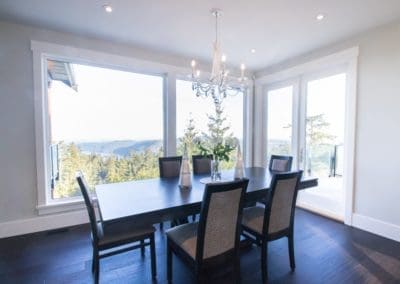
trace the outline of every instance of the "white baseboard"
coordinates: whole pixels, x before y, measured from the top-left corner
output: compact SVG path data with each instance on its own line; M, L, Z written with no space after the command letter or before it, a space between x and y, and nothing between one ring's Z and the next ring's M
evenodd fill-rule
M8 222L0 223L0 238L3 238L20 235L42 231L56 229L71 226L87 223L90 222L86 210L81 210L59 214L40 216L33 218L12 221Z
M376 219L366 216L355 213L354 212L352 220L352 226L369 232L378 235L400 242L400 226L389 223Z

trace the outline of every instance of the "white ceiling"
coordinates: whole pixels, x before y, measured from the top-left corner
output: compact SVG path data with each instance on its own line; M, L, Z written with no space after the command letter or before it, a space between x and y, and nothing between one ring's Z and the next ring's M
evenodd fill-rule
M243 61L251 70L257 70L281 61L346 38L366 30L395 20L400 17L400 0L253 0L243 1L221 0L217 1L205 0L198 1L180 0L149 0L145 1L129 0L67 0L0 0L0 18L46 28L109 40L127 43L159 52L210 61L212 44L214 36L214 19L208 11L212 8L219 8L223 10L220 26L220 37L223 51L227 54L228 61L237 65ZM110 14L105 13L101 6L108 2L115 10ZM314 18L320 13L327 15L323 21L319 22ZM257 49L255 54L250 53L251 48Z

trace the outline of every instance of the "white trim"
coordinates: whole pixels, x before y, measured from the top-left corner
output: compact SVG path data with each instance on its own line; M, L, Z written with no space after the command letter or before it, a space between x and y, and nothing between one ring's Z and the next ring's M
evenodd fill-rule
M88 223L89 219L88 218L87 212L83 210L78 210L80 211L75 211L61 214L42 216L33 218L17 220L8 222L0 223L0 238L4 238L19 235L49 230L71 226Z
M36 208L38 211L38 215L44 215L57 213L71 211L77 210L81 210L86 208L86 206L82 198L78 198L80 199L70 200L71 199L64 200L59 202L49 203L45 205L37 206Z
M31 51L44 55L48 58L53 58L61 60L72 61L75 63L88 64L101 67L123 70L145 74L162 76L164 74L170 72L189 74L191 71L189 64L187 68L175 66L137 58L133 57L114 54L110 51L110 53L102 52L90 49L80 48L70 46L32 40L31 43Z
M359 214L356 213L352 215L353 227L355 227L367 231L371 233L391 239L400 242L400 226L382 221L374 218Z
M243 143L243 148L242 150L244 157L245 166L253 166L253 157L252 152L253 154L254 128L254 115L253 117L254 109L254 85L255 84L251 83L246 90L243 95L243 131L242 135Z
M163 116L164 146L164 156L169 156L176 155L177 144L176 133L176 81L177 77L175 73L171 72L164 76L164 87L163 105L164 113L163 111L164 118Z
M352 224L352 219L354 207L355 177L354 179L355 169L356 141L357 102L357 75L358 57L354 57L349 61L348 66L346 83L347 81L347 90L346 94L348 94L345 104L345 119L346 123L344 141L344 158L345 156L344 165L344 171L343 186L345 190L345 207L344 218L345 224L350 225Z
M264 85L286 80L307 73L312 73L332 67L332 64L345 64L353 59L358 56L359 52L359 48L357 46L342 51L313 60L309 61L309 62L294 66L281 71L266 75L260 77L256 79L256 84L260 84Z
M265 140L264 135L265 131L263 129L263 86L255 84L255 91L253 105L253 114L254 118L253 133L254 131L253 140L253 165L260 167L264 166L263 145Z

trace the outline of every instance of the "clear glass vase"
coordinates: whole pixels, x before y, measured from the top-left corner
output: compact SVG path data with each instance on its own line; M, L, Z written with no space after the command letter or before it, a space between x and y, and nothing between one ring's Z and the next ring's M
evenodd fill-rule
M211 180L214 181L220 181L221 179L221 165L220 161L221 160L215 159L211 161Z

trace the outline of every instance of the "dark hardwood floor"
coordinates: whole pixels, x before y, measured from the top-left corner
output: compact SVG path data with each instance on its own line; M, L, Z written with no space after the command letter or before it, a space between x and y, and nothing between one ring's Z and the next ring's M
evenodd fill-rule
M298 209L296 213L295 230L295 252L297 268L293 274L290 270L286 239L282 239L269 244L269 277L271 283L400 283L400 243L383 238ZM91 258L92 252L89 233L89 226L84 225L70 228L65 230L20 236L0 240L0 283L92 283ZM147 247L146 256L141 258L140 249L101 260L100 267L100 283L152 283L150 269L150 255ZM261 283L259 248L255 246L242 251L241 260L242 283ZM164 234L157 231L156 236L158 279L157 283L166 283L166 257ZM174 257L174 283L191 283L193 278L185 266ZM227 276L215 282L231 282Z

